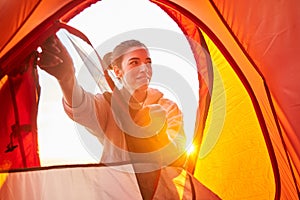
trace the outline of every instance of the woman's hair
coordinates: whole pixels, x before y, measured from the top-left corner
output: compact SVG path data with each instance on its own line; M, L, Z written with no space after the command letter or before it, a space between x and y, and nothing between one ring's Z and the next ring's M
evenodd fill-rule
M123 55L131 48L134 47L141 47L147 49L146 45L137 40L132 40L134 39L130 40L129 40L122 42L114 48L112 52L111 51L110 62L108 63L118 66L120 69L121 67L121 63ZM109 54L108 52L105 56Z
M112 58L111 60L112 52L109 52L105 54L102 60L103 60L103 63L101 64L105 65L102 67L106 70L107 69L111 69L112 68L111 63Z

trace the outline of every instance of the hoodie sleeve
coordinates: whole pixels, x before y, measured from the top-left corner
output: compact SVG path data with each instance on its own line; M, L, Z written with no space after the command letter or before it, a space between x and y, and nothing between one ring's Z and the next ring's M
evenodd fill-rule
M92 94L85 91L84 92L84 96L82 102L79 106L75 107L70 107L63 99L63 106L66 113L72 120L76 122L85 127L88 131L94 135L99 138L100 142L104 141L103 140L105 130L107 121L107 103L104 97L100 94L96 95L96 96Z

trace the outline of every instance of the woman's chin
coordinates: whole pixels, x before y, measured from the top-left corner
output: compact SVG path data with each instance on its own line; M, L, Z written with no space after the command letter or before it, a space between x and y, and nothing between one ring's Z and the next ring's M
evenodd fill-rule
M146 93L148 89L148 85L146 84L141 86L133 92L135 96L137 95L138 96L142 95L142 96L146 94L144 93Z
M137 89L135 90L139 92L147 91L148 87L148 84L145 84L141 86Z

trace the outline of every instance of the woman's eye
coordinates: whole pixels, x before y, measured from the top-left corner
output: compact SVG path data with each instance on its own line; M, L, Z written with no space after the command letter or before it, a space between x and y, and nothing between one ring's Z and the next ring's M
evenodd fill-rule
M134 66L139 64L138 61L132 61L128 64L133 65L134 65Z
M146 64L150 64L150 66L152 62L151 58L147 58L149 59L146 59Z

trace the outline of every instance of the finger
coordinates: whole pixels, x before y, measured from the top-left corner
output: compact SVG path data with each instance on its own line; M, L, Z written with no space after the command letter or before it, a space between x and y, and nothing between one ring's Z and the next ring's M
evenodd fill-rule
M58 65L64 62L63 61L63 60L54 54L51 54L53 53L47 51L43 51L43 52L39 54L37 64L42 68L53 67Z
M51 52L57 54L61 52L61 47L59 39L55 36L51 36L46 40L45 40L43 44L41 46L42 50L45 51Z

